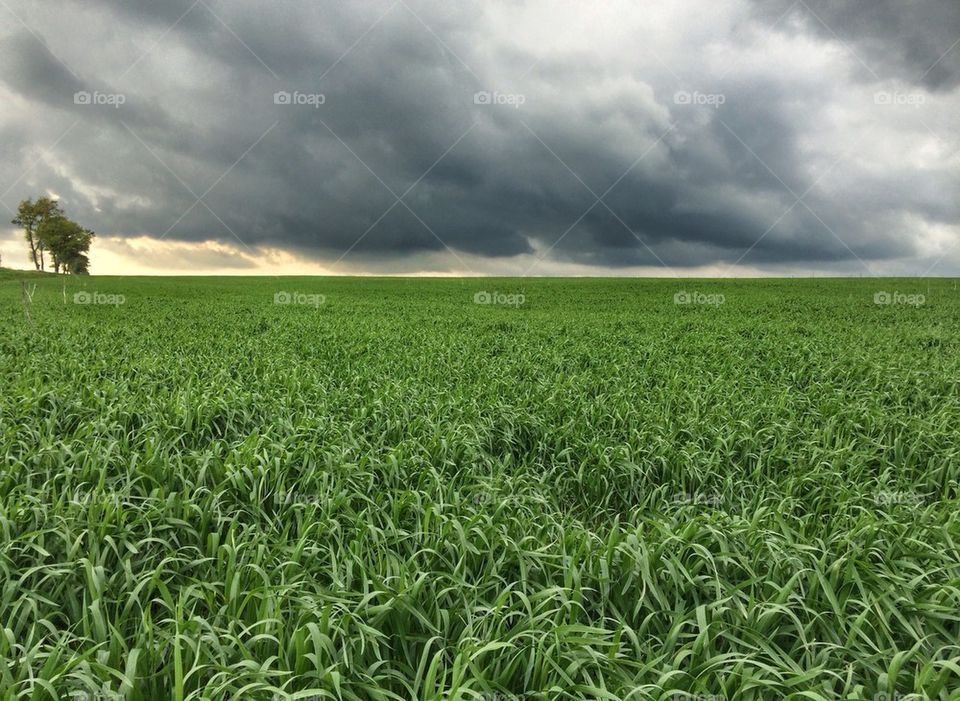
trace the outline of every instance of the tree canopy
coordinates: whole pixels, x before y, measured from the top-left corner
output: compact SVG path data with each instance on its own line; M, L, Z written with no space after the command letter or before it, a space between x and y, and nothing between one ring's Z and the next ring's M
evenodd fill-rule
M48 252L55 273L74 274L89 274L89 259L87 255L95 233L68 218L57 200L47 197L40 197L35 201L28 199L21 201L18 207L17 215L11 222L23 228L29 248L29 253L36 270L41 271L46 269L45 252Z

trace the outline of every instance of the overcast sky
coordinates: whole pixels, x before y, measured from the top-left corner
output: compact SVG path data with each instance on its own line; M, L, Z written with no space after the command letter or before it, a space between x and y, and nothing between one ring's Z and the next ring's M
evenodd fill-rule
M622 2L382 0L360 1L146 0L0 0L0 212L7 223L19 199L53 192L73 218L99 233L91 254L94 273L334 273L704 275L958 275L960 271L960 3L955 0L823 0ZM0 228L2 264L26 267L26 247L12 225Z

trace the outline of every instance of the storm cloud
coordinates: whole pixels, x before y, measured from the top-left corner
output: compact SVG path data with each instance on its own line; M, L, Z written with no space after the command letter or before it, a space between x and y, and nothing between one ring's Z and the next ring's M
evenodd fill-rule
M227 269L279 249L347 271L512 272L663 270L675 275L700 269L861 274L957 274L960 270L958 115L960 93L960 8L950 0L859 4L821 1L608 3L384 1L355 3L104 0L82 4L3 0L0 19L0 201L10 210L23 197L55 192L74 216L106 238L208 243L202 255L215 261L219 242L241 251Z

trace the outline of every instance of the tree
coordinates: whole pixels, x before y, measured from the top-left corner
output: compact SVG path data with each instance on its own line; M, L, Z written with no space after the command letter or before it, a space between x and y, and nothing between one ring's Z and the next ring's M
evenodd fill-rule
M57 201L48 197L41 197L34 201L27 199L20 202L16 218L11 222L24 228L26 239L30 248L30 255L37 271L45 270L45 251L49 251L55 273L89 274L89 260L87 254L95 234L67 217Z
M39 197L35 203L30 199L22 200L18 207L17 215L11 222L23 228L25 233L25 237L29 245L31 258L36 270L44 270L45 264L43 253L46 247L45 243L38 236L38 228L49 219L63 216L63 211L57 201L47 197Z
M40 269L34 233L37 223L37 217L35 211L35 206L31 199L27 199L20 202L17 212L17 216L12 220L12 223L23 228L25 232L25 237L29 245L31 258L37 270Z
M36 228L35 237L39 245L50 252L55 273L89 274L89 261L86 255L96 234L61 214L46 219Z
M89 275L89 259L87 255L83 253L79 253L65 261L65 272L76 275Z
M84 275L89 275L89 260L87 253L96 234L92 231L78 226L75 235L71 237L61 249L60 254L65 274Z

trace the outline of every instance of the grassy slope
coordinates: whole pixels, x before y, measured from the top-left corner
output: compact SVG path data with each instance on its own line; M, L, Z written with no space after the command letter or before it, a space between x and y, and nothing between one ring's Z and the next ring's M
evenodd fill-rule
M0 267L0 280L21 279L19 278L30 279L41 277L53 276L55 274L51 272L42 272L30 270L23 270Z
M732 699L811 698L945 698L960 685L960 562L957 505L960 464L960 299L955 282L943 280L768 280L764 281L70 278L69 289L125 296L122 306L63 304L59 280L39 280L28 326L14 277L0 282L0 533L0 621L1 691L42 695L37 678L60 690L119 689L133 698L267 698L278 688L350 698L572 698L666 698L671 689ZM526 294L521 308L472 304L479 290ZM674 305L679 289L725 295L722 306ZM878 290L925 294L924 306L873 304ZM278 291L325 294L321 307L273 304Z

